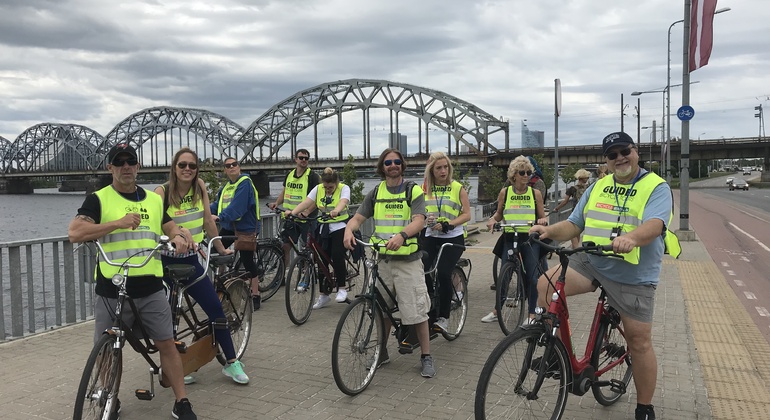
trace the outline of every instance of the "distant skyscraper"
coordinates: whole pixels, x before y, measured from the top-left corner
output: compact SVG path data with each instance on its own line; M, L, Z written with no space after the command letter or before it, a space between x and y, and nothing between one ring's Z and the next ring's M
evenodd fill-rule
M391 133L389 136L389 147L398 149L402 154L407 155L407 137L408 136L396 133Z
M526 124L522 120L521 128L522 148L544 148L544 131L533 131L529 130Z

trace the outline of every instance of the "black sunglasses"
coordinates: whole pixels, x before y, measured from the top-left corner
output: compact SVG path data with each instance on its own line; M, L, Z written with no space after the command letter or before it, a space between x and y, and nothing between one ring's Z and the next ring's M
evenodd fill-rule
M618 153L623 156L628 156L631 152L633 148L629 147L624 149L623 149L618 152L611 152L605 155L609 160L614 160L618 157Z
M532 175L532 171L528 170L524 171L525 170L521 170L517 172L521 176L527 175L530 176Z
M240 165L236 162L231 162L233 163L228 163L224 164L224 167L228 169L235 167L237 167Z
M297 160L298 159L305 161L309 160L309 156L297 156Z
M402 160L400 159L396 159L394 160L386 160L382 163L384 163L384 166L388 166L395 165L399 166L402 164Z
M177 167L181 169L185 169L189 167L192 170L197 170L198 166L196 163L181 162L177 162Z
M137 159L129 158L130 159L125 159L123 160L117 159L112 162L112 165L117 167L121 167L127 164L130 166L134 166L138 164L138 160Z

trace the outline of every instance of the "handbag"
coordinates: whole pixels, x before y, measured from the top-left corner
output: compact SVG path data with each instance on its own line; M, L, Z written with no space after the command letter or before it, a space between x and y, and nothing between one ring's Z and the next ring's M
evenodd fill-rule
M241 232L235 231L236 239L234 243L234 249L238 251L248 251L255 252L257 247L257 231L249 232Z

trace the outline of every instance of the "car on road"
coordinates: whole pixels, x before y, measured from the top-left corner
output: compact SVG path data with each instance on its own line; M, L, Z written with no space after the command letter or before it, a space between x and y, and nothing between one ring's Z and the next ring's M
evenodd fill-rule
M733 181L729 186L729 190L732 191L735 189L741 189L747 191L749 190L749 184L744 180L740 178L737 178L733 180Z
M733 183L734 178L732 177L728 177L726 180L726 185L728 185L728 186Z
M751 168L746 167L744 168L743 169L743 175L751 175L752 171Z

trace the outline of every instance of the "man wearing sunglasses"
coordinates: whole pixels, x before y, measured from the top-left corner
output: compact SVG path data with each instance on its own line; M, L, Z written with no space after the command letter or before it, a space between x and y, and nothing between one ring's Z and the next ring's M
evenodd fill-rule
M622 131L606 135L602 143L605 160L612 175L603 178L590 185L567 220L550 226L535 226L529 232L539 232L541 237L561 241L584 234L583 239L601 245L611 244L614 252L621 255L623 259L591 255L580 253L572 255L566 275L565 290L568 296L595 291L599 283L607 294L610 305L619 311L632 361L632 368L637 397L636 419L655 419L652 403L657 377L657 363L651 340L655 293L659 279L664 251L677 258L681 251L676 237L668 228L673 218L673 197L669 186L662 178L638 166L639 154L631 137ZM553 291L548 280L561 268L556 266L538 280L539 306L548 306Z
M284 217L290 214L292 210L305 200L310 192L320 183L320 176L308 167L310 155L309 150L303 149L298 149L295 154L295 158L296 168L291 171L285 178L282 191L277 197L276 201L268 204L269 208L274 209L279 206L283 207L287 211L281 216ZM307 234L315 224L314 222L300 219L295 219L295 224L299 229L282 232L284 259L284 266L288 268L289 264L290 251L292 242L296 243L301 236L303 241L307 241ZM318 211L315 208L307 217L312 219L317 216Z
M353 250L357 244L354 234L367 218L373 218L375 227L371 242L385 244L385 249L380 252L384 257L379 267L379 272L386 285L395 296L404 326L413 325L421 351L421 376L429 378L436 374L432 357L430 353L430 339L428 327L430 300L424 278L424 269L417 241L417 237L422 229L426 220L425 200L422 188L415 183L404 179L403 175L407 165L400 151L388 147L382 152L377 162L376 172L384 180L366 195L357 212L347 224L344 235L344 243L346 248ZM380 366L390 362L385 341L379 362ZM399 343L399 352L411 354L412 348L410 343ZM386 332L385 337L389 337L391 326L387 318L385 324ZM388 296L383 296L389 306L393 305Z
M169 235L178 255L188 252L188 243L182 231L164 210L163 200L155 193L137 186L136 177L140 166L135 148L124 142L109 149L107 169L112 175L111 184L87 196L77 214L68 227L69 240L74 243L99 240L106 252L115 255L137 255L128 259L134 263L141 263L146 255L143 250L154 248L161 235ZM142 314L142 323L148 334L160 351L160 359L164 375L168 380L176 398L172 411L174 417L180 419L197 419L186 396L182 363L173 338L171 309L166 298L163 283L163 268L159 258L134 271L135 275L126 283L127 292L133 299L138 311ZM111 327L117 301L118 289L110 280L119 269L101 262L97 265L95 294L99 297L94 300L95 328L94 341L98 340L105 330ZM134 313L125 313L123 318L129 326L133 324ZM119 414L120 406L119 400L113 414ZM116 257L113 261L120 262L128 258ZM131 312L130 308L123 306L124 312Z

